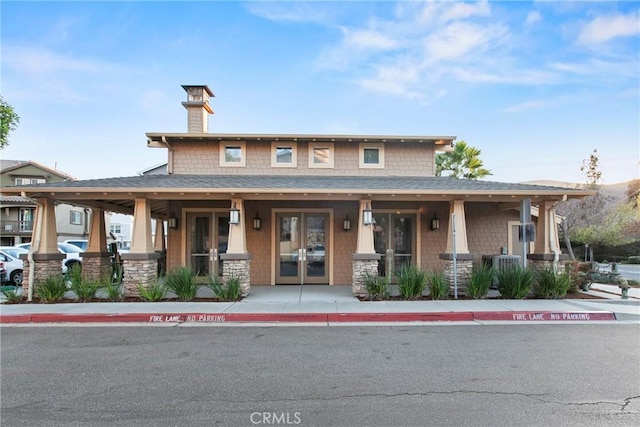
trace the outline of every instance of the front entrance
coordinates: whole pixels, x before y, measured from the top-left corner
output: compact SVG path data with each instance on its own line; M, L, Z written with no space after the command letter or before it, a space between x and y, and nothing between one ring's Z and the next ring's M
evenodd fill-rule
M374 244L375 252L381 255L378 267L378 274L382 277L390 277L393 281L393 273L404 264L413 263L416 249L415 241L417 222L417 218L416 214L410 213L374 213Z
M187 234L188 264L198 276L222 276L222 261L218 255L226 252L228 243L229 229L229 217L228 212L223 213L201 212L187 212Z
M276 218L277 227L276 232L276 284L329 284L328 238L329 234L329 213L303 212L305 213L277 213Z

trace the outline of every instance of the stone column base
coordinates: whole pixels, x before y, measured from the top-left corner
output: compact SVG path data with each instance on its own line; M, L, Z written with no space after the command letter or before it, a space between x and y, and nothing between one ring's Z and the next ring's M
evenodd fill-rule
M456 254L456 269L458 293L466 294L466 288L469 283L471 275L471 271L473 266L473 254ZM453 260L453 254L447 253L441 253L439 256L444 274L449 284L449 295L455 295L454 283Z
M111 261L111 256L109 252L84 252L82 255L82 268L83 276L94 279L101 279L110 275Z
M367 294L364 283L367 276L378 276L378 266L381 255L376 253L370 254L357 254L353 254L352 273L352 294L355 296L366 296Z
M248 296L250 292L250 274L251 254L225 254L227 253L219 255L223 262L223 281L226 283L229 279L234 277L240 279L241 295L244 297Z
M30 263L27 257L29 255L21 255L20 257L23 261L23 272L22 295L27 297L32 281L35 285L38 281L42 281L49 277L62 275L62 261L66 256L63 254L57 253L55 254L33 254L34 266L34 274L33 281L30 275Z
M527 256L528 266L532 269L538 271L553 267L554 259L554 254L529 254ZM566 254L560 254L558 262L557 271L559 273L565 271L565 263L570 257Z
M130 253L122 255L123 267L123 288L125 297L140 295L138 288L140 286L147 287L155 283L157 279L157 267L159 255L155 253Z

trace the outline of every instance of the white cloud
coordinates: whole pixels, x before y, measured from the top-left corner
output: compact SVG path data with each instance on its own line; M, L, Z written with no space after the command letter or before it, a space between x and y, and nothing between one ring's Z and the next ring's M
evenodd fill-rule
M364 30L344 28L344 45L358 49L387 50L397 47L397 42L387 35L377 31L365 29Z
M542 18L541 14L540 13L536 11L532 11L527 15L525 23L526 26L531 26L539 22L541 22Z
M491 44L497 41L507 34L507 29L499 25L493 25L488 27L466 22L454 22L442 28L442 30L428 36L426 40L425 48L427 56L427 62L436 62L443 59L459 58L464 56L473 51L476 52L489 48Z
M623 15L601 16L597 17L590 22L584 25L578 35L577 41L581 44L603 43L619 37L628 37L640 34L640 17L636 14Z

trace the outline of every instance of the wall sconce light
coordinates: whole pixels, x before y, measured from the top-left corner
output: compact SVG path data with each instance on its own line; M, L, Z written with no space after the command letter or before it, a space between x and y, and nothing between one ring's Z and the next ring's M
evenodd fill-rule
M440 225L440 222L434 212L434 215L431 221L431 231L439 229Z
M256 211L256 214L254 218L253 219L253 228L256 230L260 230L261 228L261 219Z
M345 217L345 218L343 221L343 230L345 231L349 231L351 228L351 221L348 215L348 213Z
M173 229L177 229L178 227L178 221L176 217L173 216L168 218L167 223L168 228Z
M240 220L240 212L236 207L236 203L234 202L232 207L230 210L230 215L229 224L233 224L234 225L239 224Z
M370 205L368 205L363 211L363 224L365 225L369 225L373 224L373 220L372 211Z

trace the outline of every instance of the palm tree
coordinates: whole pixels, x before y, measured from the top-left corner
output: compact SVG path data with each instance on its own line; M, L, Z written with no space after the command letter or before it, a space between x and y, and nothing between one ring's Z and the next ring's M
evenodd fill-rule
M473 180L481 178L488 175L492 175L488 169L483 168L483 163L479 156L482 151L469 145L464 141L458 141L454 146L452 151L437 154L436 159L436 176L442 176L442 173L448 171L451 173L445 176L456 178L463 178Z

